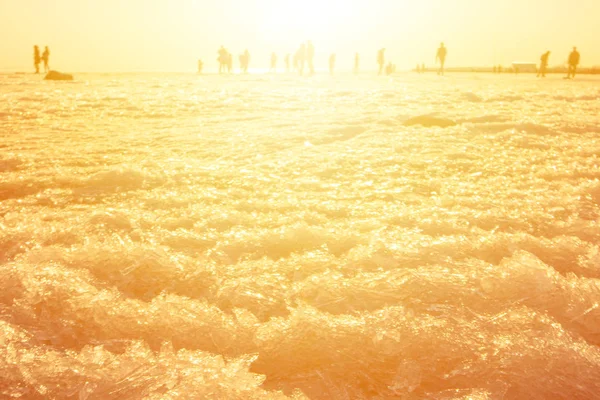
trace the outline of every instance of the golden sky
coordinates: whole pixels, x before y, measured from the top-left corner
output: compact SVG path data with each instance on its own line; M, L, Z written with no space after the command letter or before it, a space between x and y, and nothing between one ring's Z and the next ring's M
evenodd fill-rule
M438 44L444 40L449 50L447 66L482 66L515 61L537 61L546 49L552 50L550 65L564 64L572 45L577 45L582 55L582 65L600 65L600 0L303 0L0 0L0 70L32 70L32 45L49 46L51 51L51 67L64 71L193 71L199 58L204 59L208 71L216 68L216 51L222 43L236 56L248 47L252 56L251 67L267 68L271 51L280 54L293 53L302 41L312 40L316 47L316 66L325 69L329 53L336 53L339 68L351 68L355 52L361 53L362 69L374 69L377 48L386 47L388 58L402 69L412 68L417 62L433 65Z

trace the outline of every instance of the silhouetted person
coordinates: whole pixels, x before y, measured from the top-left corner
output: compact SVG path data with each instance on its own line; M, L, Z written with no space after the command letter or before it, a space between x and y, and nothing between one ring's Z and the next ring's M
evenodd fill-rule
M437 52L436 57L436 62L439 61L440 63L440 68L438 72L438 75L444 75L444 67L447 54L447 50L444 44L445 43L441 43L440 47Z
M34 47L34 61L35 73L38 74L39 74L39 66L41 62L41 58L39 48L36 44Z
M227 56L227 67L228 73L231 73L233 68L233 57L231 53L228 53Z
M276 72L277 58L277 57L276 53L273 52L271 56L270 63L270 71L272 72Z
M358 74L359 71L360 59L359 53L355 53L354 64L354 73L357 74Z
M306 60L306 53L307 55L306 44L302 43L296 54L297 60L297 65L298 71L300 75L303 75L305 62Z
M307 41L306 54L306 58L309 70L310 75L312 75L315 73L314 66L314 57L315 51L314 46L311 41Z
M286 68L286 72L290 73L290 54L286 54L284 61L285 63Z
M244 52L244 65L243 69L244 73L247 73L249 68L249 65L251 57L249 52L247 48Z
M393 63L389 62L385 69L385 71L386 75L390 75L395 72L395 65Z
M378 76L379 75L381 75L383 71L385 63L385 48L383 48L379 50L377 56L377 62L379 66Z
M228 60L229 55L227 51L222 45L218 51L218 56L217 60L219 63L219 72L220 74L226 71Z
M198 73L201 74L203 70L203 62L202 60L198 60Z
M550 51L548 51L542 55L540 59L540 67L537 76L540 77L545 77L549 59Z
M573 50L570 54L568 60L568 73L567 78L574 78L576 74L577 67L580 61L580 53L578 52L576 47L573 47Z
M336 60L336 54L332 53L329 58L329 70L331 75L335 74L334 73Z
M45 46L44 52L42 54L41 58L44 64L44 72L47 73L48 73L50 69L49 66L49 60L50 52L48 48L48 46Z

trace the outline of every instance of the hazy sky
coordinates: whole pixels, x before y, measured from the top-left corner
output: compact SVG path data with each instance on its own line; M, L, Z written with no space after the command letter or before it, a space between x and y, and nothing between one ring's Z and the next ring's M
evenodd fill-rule
M32 70L32 45L50 46L52 68L64 71L193 71L200 57L210 71L216 67L217 48L223 43L233 54L237 66L237 57L246 47L251 51L253 67L267 67L270 53L293 53L301 41L311 39L316 47L317 63L324 69L329 53L336 52L339 68L350 68L355 52L360 52L363 70L375 68L376 49L386 46L388 58L405 70L419 63L433 65L436 47L443 40L449 49L448 66L479 66L518 61L538 61L541 53L548 49L552 51L550 65L563 64L572 46L577 45L582 55L582 65L600 65L600 0L279 0L0 0L0 70Z

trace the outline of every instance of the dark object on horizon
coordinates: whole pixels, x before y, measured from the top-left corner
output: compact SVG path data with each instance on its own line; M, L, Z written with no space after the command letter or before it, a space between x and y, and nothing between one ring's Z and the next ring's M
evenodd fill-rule
M355 53L354 64L354 73L358 75L360 62L360 57L359 53Z
M310 40L307 42L306 53L306 57L307 63L309 70L310 75L314 75L315 71L314 66L314 58L315 50L314 46Z
M381 48L378 52L377 57L377 62L379 66L378 75L381 75L383 71L385 63L385 48Z
M39 74L39 66L41 62L41 58L39 48L36 44L34 47L34 61L35 73L38 74Z
M44 72L47 73L50 71L49 63L49 59L50 53L48 46L45 46L44 52L42 54L41 58L44 64Z
M336 58L336 54L334 53L332 53L329 58L329 70L331 75L334 75L335 66Z
M547 69L549 57L551 52L549 51L548 51L542 55L540 59L540 67L538 72L537 77L545 77Z
M202 73L203 67L203 62L200 58L198 61L197 68L198 66L198 71L196 71L200 74Z
M573 47L573 51L570 54L568 60L568 68L567 79L575 77L578 65L580 61L580 53L578 52L576 47Z
M290 73L290 54L286 54L285 57L286 72Z
M275 52L274 51L271 55L270 64L270 72L276 72L277 60L277 56Z
M70 81L73 80L73 75L50 70L44 79L48 80Z
M436 63L439 59L440 65L440 67L438 71L438 75L444 75L444 67L447 54L447 50L443 42L440 45L439 49L437 50L436 59Z

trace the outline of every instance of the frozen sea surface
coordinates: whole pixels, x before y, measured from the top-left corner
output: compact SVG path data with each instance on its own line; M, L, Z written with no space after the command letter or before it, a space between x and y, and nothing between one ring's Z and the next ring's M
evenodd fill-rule
M168 74L78 75L75 82L45 82L31 75L0 75L0 397L5 398L50 399L421 399L588 399L600 397L600 79L583 76L568 82L555 75L543 81L530 76L456 74L442 78L432 75L313 77L259 75L222 77Z

